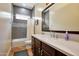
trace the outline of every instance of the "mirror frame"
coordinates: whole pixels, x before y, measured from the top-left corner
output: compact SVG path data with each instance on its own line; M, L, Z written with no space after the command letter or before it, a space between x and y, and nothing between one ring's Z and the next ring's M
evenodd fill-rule
M43 29L43 13L47 10L53 5L56 3L52 3L49 5L43 10L41 16L42 14L42 31L49 32L54 32L61 33L65 33L66 31L65 30L61 31L63 30L49 30ZM68 33L73 34L79 34L79 31L68 31ZM49 10L49 12L50 12L50 11Z

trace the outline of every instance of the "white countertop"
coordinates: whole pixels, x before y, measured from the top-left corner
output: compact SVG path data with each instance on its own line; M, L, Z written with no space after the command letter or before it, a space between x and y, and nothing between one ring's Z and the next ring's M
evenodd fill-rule
M74 41L67 40L59 38L53 38L47 35L37 34L33 35L32 36L34 37L45 43L59 51L69 56L79 56L79 43Z

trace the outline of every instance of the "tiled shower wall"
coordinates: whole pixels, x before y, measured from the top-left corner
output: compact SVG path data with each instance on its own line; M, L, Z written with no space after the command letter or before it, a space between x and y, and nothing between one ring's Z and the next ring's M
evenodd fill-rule
M29 19L23 20L25 19L17 19L16 15L19 14L20 15L29 16L31 19L32 15L32 11L30 9L26 9L21 7L18 7L14 5L13 7L14 9L14 16L15 16L13 20L12 31L12 39L27 38L27 20Z
M25 38L27 37L27 20L15 20L17 21L13 23L12 30L12 39Z

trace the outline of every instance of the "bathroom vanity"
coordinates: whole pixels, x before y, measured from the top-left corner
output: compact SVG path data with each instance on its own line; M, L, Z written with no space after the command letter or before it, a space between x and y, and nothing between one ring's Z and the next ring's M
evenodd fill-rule
M79 43L77 42L72 41L68 40L68 41L64 39L58 38L54 38L47 35L35 34L37 35L32 35L32 45L33 55L36 56L78 56L79 54Z

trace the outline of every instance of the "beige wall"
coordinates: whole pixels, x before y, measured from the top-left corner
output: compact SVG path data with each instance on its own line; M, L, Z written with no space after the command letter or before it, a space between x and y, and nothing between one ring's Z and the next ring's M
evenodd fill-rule
M11 47L11 23L12 25L11 21L12 23L11 14L11 4L7 3L9 4L5 3L6 4L2 3L2 5L0 2L0 55L7 55Z
M36 20L35 18L36 21L38 19L39 20L39 24L37 25L35 25L35 32L36 34L40 34L42 31L42 17L41 13L42 11L46 6L46 4L44 3L38 3L36 4L35 5L35 16Z

